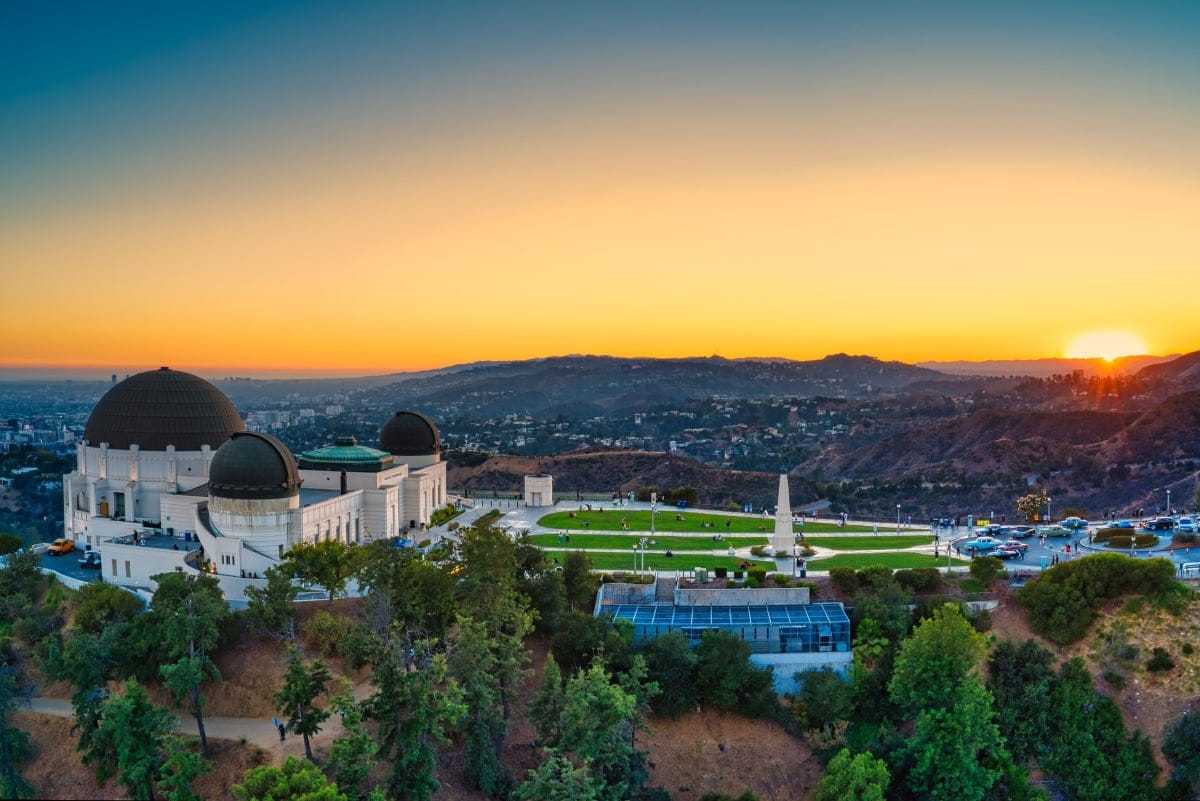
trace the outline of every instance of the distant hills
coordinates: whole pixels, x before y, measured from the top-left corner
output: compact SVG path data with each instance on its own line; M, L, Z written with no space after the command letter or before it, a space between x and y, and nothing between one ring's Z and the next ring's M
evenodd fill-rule
M1083 359L1049 358L1022 360L944 361L931 361L917 362L916 366L955 375L1000 376L1026 376L1047 377L1056 374L1067 374L1078 371L1086 375L1135 373L1149 366L1156 365L1179 358L1178 354L1164 356L1144 355L1121 357L1109 362L1103 359Z

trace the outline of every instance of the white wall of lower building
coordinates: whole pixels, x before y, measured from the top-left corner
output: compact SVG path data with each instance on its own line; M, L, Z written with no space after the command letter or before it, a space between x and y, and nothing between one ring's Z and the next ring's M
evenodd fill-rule
M553 506L554 502L553 495L553 478L549 475L525 475L524 480L524 502L526 506L535 508Z

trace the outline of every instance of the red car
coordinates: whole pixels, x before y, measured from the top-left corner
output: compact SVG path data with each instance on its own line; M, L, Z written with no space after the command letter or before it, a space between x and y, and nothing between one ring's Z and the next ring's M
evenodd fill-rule
M1023 555L1028 549L1028 544L1017 540L1011 539L1003 542L1000 547L1010 549L1016 549Z

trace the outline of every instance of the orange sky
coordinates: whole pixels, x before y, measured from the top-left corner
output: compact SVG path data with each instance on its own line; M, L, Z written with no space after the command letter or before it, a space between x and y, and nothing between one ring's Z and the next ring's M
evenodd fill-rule
M993 83L955 85L952 64L913 67L893 85L852 75L796 98L787 93L789 73L768 59L744 67L760 84L680 70L644 85L616 73L565 101L549 78L508 74L496 84L512 93L508 105L490 93L486 76L429 95L420 115L394 98L349 97L330 115L305 106L261 120L249 114L214 130L114 144L70 164L8 164L30 189L0 199L0 273L8 289L0 327L0 365L158 366L239 371L370 373L559 354L777 356L806 359L844 351L906 361L1062 356L1077 337L1097 329L1128 331L1156 354L1200 348L1200 318L1187 292L1200 263L1200 187L1193 110L1172 111L1139 93L1135 77L1071 90L1069 61L1050 54L1063 71L1044 88L1028 76L965 64ZM121 98L163 125L177 99L161 92L143 108L133 78L117 76L77 102ZM68 92L58 113L75 108Z

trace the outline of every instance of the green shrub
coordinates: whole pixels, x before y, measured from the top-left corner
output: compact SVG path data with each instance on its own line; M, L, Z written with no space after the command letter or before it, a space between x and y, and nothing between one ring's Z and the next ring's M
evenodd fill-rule
M971 576L985 585L989 584L996 578L1004 573L1004 564L999 558L990 556L980 556L971 561L969 571Z
M1124 689L1127 683L1126 679L1123 675L1112 670L1106 670L1103 674L1102 678L1111 686L1119 690Z
M757 578L753 576L749 576L745 581L744 586L748 588L752 588L756 589L761 587L761 581Z
M897 582L911 591L936 591L942 585L942 576L939 570L934 568L899 569L894 575Z
M855 593L859 588L859 583L856 569L845 567L834 567L829 572L830 578L834 585L841 591L847 593Z
M1186 642L1181 646L1181 651L1184 656L1191 656L1194 652L1194 648L1192 644Z
M751 547L751 554L757 557L765 557L765 545L757 545Z
M1196 539L1196 532L1192 531L1187 531L1177 530L1173 535L1173 541L1180 543L1193 543Z
M756 581L758 585L765 583L767 572L766 568L756 567L747 569L747 579Z
M714 568L714 577L718 579L726 579L728 575L728 568L723 566L718 566Z
M1060 645L1074 643L1083 637L1101 605L1112 598L1133 594L1158 598L1174 581L1175 565L1164 559L1135 560L1119 554L1098 554L1084 559L1063 563L1041 574L1017 591L1015 600L1026 609L1031 626L1036 633Z
M302 627L302 632L313 649L323 656L330 656L343 653L344 646L354 627L354 621L345 616L332 614L324 610L318 610Z
M1154 672L1159 672L1173 669L1176 665L1167 651L1160 647L1155 647L1152 652L1152 656L1147 663L1147 670Z

